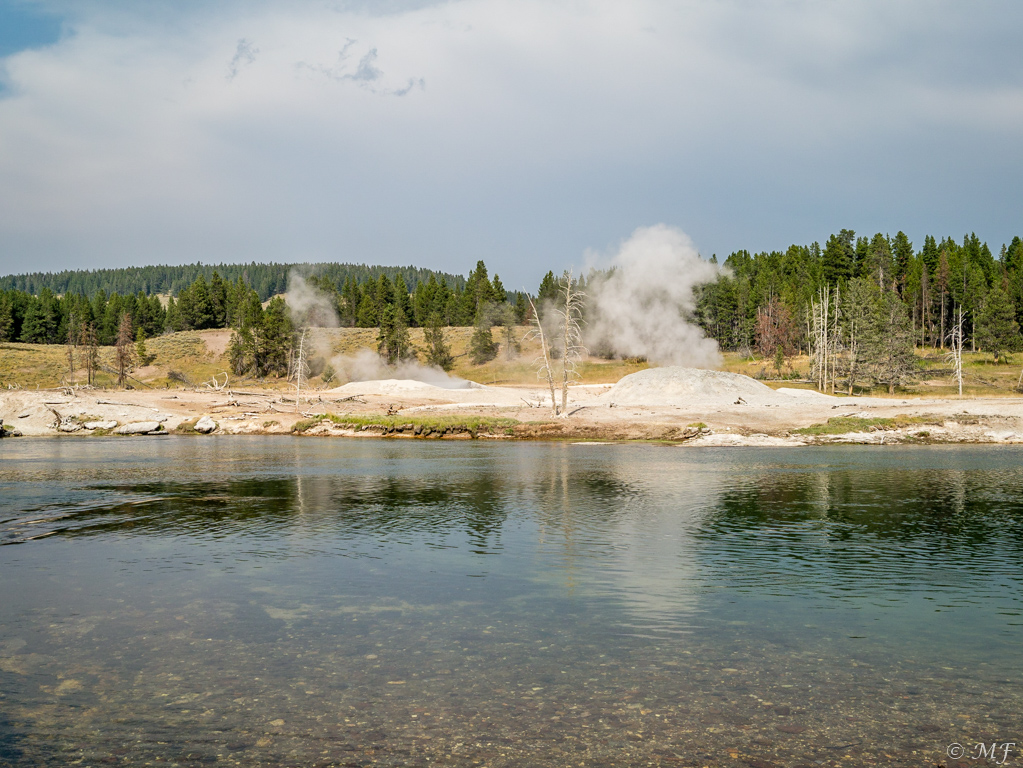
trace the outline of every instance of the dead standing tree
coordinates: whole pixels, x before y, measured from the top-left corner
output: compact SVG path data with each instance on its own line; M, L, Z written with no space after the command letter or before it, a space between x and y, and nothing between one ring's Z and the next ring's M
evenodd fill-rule
M134 339L132 331L132 322L130 314L126 312L121 317L116 340L116 358L118 370L118 386L125 386L127 377L132 365L134 357Z
M83 329L80 342L82 349L80 356L82 364L86 371L87 384L90 386L94 385L95 373L99 366L98 347L95 327L93 323L87 323Z
M577 364L585 352L582 342L581 324L582 320L582 301L584 294L574 288L571 271L563 277L559 298L559 307L554 310L559 320L562 342L562 388L561 409L562 415L567 416L568 389L570 379L578 378Z
M296 412L299 412L301 397L301 390L303 378L307 376L309 368L305 343L308 327L303 325L299 338L298 349L294 350L293 369L296 385Z
M546 378L550 393L553 414L557 415L558 411L555 393L554 376L551 357L551 351L547 336L544 330L542 320L532 299L527 296L532 314L532 321L533 327L526 338L535 338L540 342L541 354L534 363L538 368L538 378Z
M540 341L541 355L534 361L538 368L538 377L546 380L550 394L553 415L567 416L568 391L570 381L578 377L577 364L585 352L582 342L581 326L582 318L582 301L584 294L576 289L570 271L561 278L557 299L552 313L556 320L557 328L545 330L542 318L530 297L529 302L532 313L533 328L527 337ZM561 400L560 409L557 401L555 380L561 378ZM555 369L554 356L561 359L560 377ZM555 356L553 346L556 342L559 347Z
M69 315L66 343L66 354L68 362L68 384L73 387L75 384L75 360L77 352L77 347L80 341L81 334L76 316L74 312Z
M964 338L963 327L963 309L961 305L953 313L953 324L949 330L948 337L950 348L945 358L953 365L953 374L958 386L958 394L961 399L963 392L963 363L962 359Z
M817 298L811 302L813 355L812 360L812 373L816 381L818 391L824 392L828 383L829 360L829 354L831 346L830 335L831 324L829 320L830 298L830 286L824 286L819 291Z

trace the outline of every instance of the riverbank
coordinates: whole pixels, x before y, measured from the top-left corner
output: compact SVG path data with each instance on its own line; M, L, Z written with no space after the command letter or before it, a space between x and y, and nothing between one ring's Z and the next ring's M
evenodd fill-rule
M581 441L663 441L705 446L762 445L941 443L1023 443L1023 397L924 398L833 397L806 390L779 388L768 399L694 397L673 402L617 403L609 383L571 387L567 417L552 417L547 393L539 386L486 386L468 383L455 389L408 380L353 382L338 388L318 391L296 403L294 392L256 389L215 391L211 389L115 390L72 388L52 390L8 390L0 392L0 420L25 436L57 436L77 438L133 432L148 434L259 434L430 439L553 439Z

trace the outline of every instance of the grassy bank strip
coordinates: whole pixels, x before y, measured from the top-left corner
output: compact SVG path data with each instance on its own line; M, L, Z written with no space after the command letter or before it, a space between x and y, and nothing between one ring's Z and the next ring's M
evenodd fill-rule
M917 416L904 416L900 415L892 418L838 417L830 418L826 424L818 424L803 428L792 430L792 434L813 436L836 435L857 432L865 432L890 429L896 429L925 424L936 424L933 419Z
M427 436L462 433L468 433L474 437L480 433L510 432L511 428L520 422L514 419L500 417L453 415L412 415L336 414L322 414L297 422L292 429L292 433L301 434L325 421L329 421L345 429L359 430L363 428L378 428L386 433L396 432Z

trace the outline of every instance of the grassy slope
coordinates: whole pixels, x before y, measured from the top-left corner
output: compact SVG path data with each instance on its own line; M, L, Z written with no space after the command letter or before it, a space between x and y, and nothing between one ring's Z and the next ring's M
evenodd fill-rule
M225 349L227 332L222 331L191 331L171 334L146 340L147 353L153 358L151 364L132 373L148 386L160 387L180 385L170 374L176 371L195 384L207 382L228 369ZM494 339L502 343L497 359L481 366L472 365L467 353L472 328L448 328L446 334L456 360L451 375L487 384L536 384L537 376L533 361L538 353L537 344L523 340L528 328L517 328L515 334L521 346L520 353L508 356L503 338ZM4 343L0 347L0 386L17 385L24 388L55 387L65 383L68 367L66 346ZM311 336L313 354L329 361L340 371L345 368L345 360L365 351L376 351L377 329L346 328L342 329L315 329ZM611 383L628 374L647 367L645 363L603 360L592 358L580 362L579 369L583 383ZM257 380L231 376L231 386L249 386L288 387L287 383L279 379ZM112 370L115 366L115 353L112 347L100 348L100 363ZM309 381L311 388L339 386L347 381L343 376L326 383L318 376ZM101 370L96 377L96 386L114 386L116 375ZM423 330L417 328L409 330L413 343L419 350L424 347ZM84 381L84 373L79 369L75 379L80 383Z
M225 349L227 331L180 332L148 340L145 345L154 362L134 374L146 384L157 387L179 385L169 374L175 370L197 385L228 369ZM522 340L528 329L516 328L521 353L508 357L502 336L495 332L495 340L503 343L497 359L481 366L474 366L466 355L472 328L449 328L446 335L456 357L453 375L488 384L537 384L535 360L539 351L535 342ZM60 386L67 371L67 355L65 346L8 343L0 344L0 388L15 384L25 388ZM1005 395L1014 391L1020 376L1019 361L995 365L988 354L968 353L965 357L966 384L964 394L975 396ZM376 329L345 329L316 329L313 335L314 352L343 369L343 359L376 348ZM952 396L956 393L941 352L918 349L921 371L917 381L899 391L898 395ZM626 375L647 367L645 363L588 358L578 365L582 383L612 383ZM724 355L723 369L763 379L771 386L810 386L775 374L773 361L741 359L733 353ZM804 356L788 360L784 376L807 377L810 359ZM232 386L256 386L287 387L283 380L260 381L231 377ZM114 348L101 348L100 362L111 369L115 366ZM97 377L98 386L113 386L116 376L102 370ZM344 384L344 377L325 384L318 376L309 383L312 388ZM424 347L422 329L410 330L414 346ZM868 393L884 396L883 388ZM84 379L80 371L76 378L80 382Z

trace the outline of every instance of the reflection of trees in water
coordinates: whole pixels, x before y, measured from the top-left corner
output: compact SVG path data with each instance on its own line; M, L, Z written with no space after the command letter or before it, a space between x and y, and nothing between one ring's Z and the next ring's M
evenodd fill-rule
M840 591L857 589L855 585L869 583L896 590L903 587L981 583L1001 578L1019 582L1019 558L1023 551L1023 485L1013 472L986 470L894 468L890 469L861 468L837 470L824 467L796 472L761 472L743 479L742 486L726 491L695 534L701 540L701 559L726 580L751 586L787 585L794 589L830 588Z
M778 474L768 472L745 478L741 486L724 492L714 513L706 519L703 530L709 533L755 529L767 524L794 523L816 520L829 523L835 536L850 533L869 534L883 539L954 538L959 542L986 545L1023 525L1023 482L1009 473L947 469L939 470L896 469L880 471L860 469L849 471L813 471Z
M493 545L507 516L505 474L478 470L453 476L313 475L299 471L289 476L250 477L202 482L170 481L120 484L102 489L107 498L111 493L134 500L97 504L61 515L54 528L66 537L121 532L141 534L190 534L217 536L236 534L266 535L278 532L330 533L350 536L369 535L446 534L463 529L474 546L485 549Z

